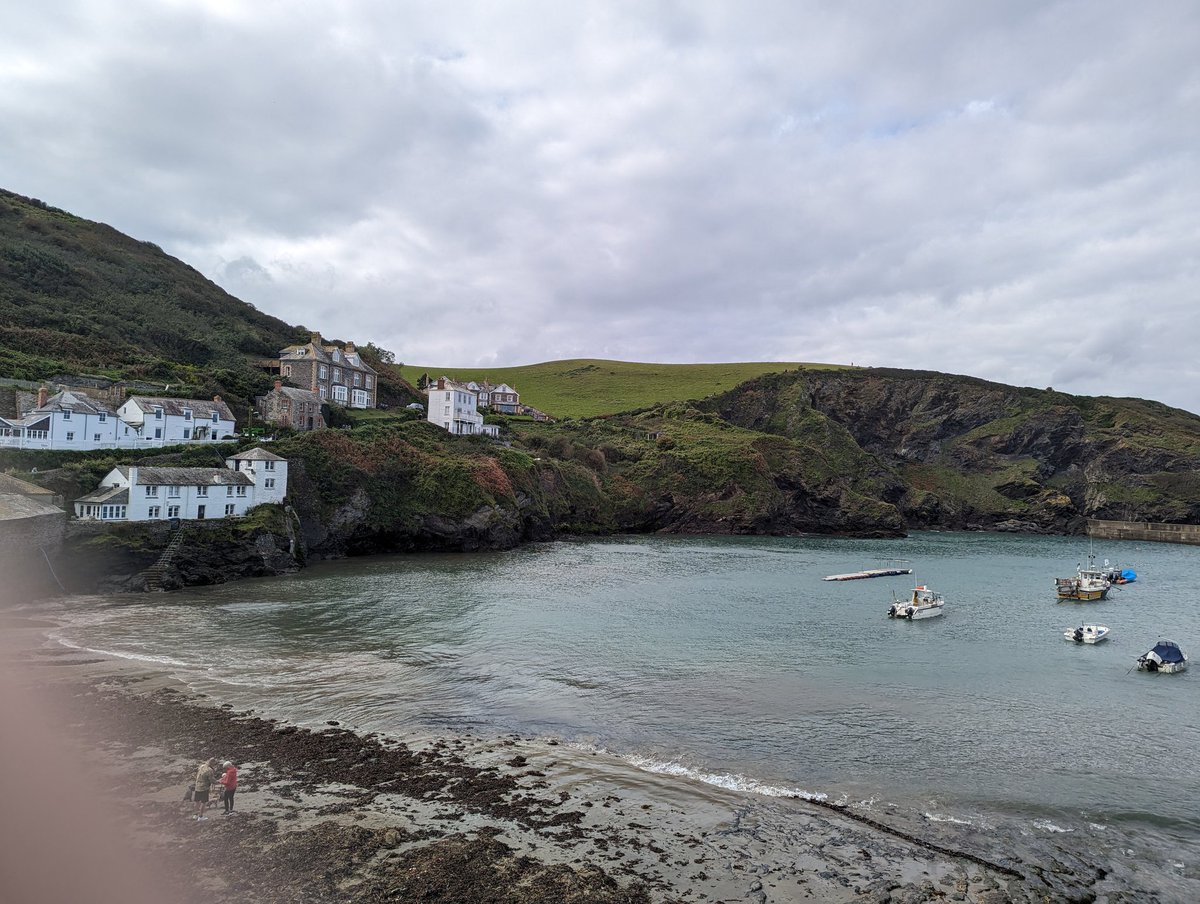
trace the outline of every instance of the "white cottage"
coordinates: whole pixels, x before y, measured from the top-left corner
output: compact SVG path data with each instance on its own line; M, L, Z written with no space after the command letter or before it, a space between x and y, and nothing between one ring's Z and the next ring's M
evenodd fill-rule
M226 468L119 466L107 474L98 489L74 502L75 516L81 520L140 521L168 519L200 520L241 516L258 504L282 502L287 490L286 460L258 448L226 460Z
M464 435L474 435L482 432L483 420L477 409L477 393L464 384L457 383L445 377L441 377L428 388L427 420L448 431L453 434Z
M219 442L233 437L236 425L232 412L218 395L212 401L131 396L116 410L121 419L137 431L141 441L148 445L168 445L193 442Z

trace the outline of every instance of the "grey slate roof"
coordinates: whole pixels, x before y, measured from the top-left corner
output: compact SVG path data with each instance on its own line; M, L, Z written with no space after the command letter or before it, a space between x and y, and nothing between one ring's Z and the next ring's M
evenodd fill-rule
M21 494L12 494L0 492L0 520L5 520L36 517L47 515L64 515L63 509L53 505L39 497L28 496Z
M253 486L255 481L246 473L234 471L226 468L168 467L139 467L137 474L137 486L154 485L203 486L207 485L234 486L238 485Z
M120 487L102 487L90 493L76 499L75 504L128 504L129 498L129 489Z
M289 346L281 350L279 355L281 360L313 360L333 366L346 366L372 374L377 374L375 370L369 365L364 362L357 351L348 353L343 349L334 345L322 346L310 341L309 343Z
M229 457L234 460L267 461L285 461L287 460L260 447L256 447L244 452Z
M43 413L55 411L62 411L69 408L74 412L87 413L102 413L116 417L116 410L107 403L91 398L83 392L70 390L63 390L47 398L46 403L33 409L34 412Z
M164 414L182 416L185 408L190 409L195 419L208 421L215 410L221 420L235 421L233 413L225 402L221 401L135 396L130 396L127 400L135 403L144 413L152 414L155 407L163 408Z
M4 473L0 473L0 493L38 497L53 497L57 495L54 491L28 482Z

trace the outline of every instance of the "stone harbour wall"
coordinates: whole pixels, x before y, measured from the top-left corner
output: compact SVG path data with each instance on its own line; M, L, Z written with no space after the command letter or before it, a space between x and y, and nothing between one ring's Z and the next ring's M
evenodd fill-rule
M1166 542L1196 545L1200 545L1200 525L1186 524L1170 524L1147 522L1110 521L1090 519L1088 523L1087 533L1091 537L1103 539L1128 540L1138 540L1154 542Z

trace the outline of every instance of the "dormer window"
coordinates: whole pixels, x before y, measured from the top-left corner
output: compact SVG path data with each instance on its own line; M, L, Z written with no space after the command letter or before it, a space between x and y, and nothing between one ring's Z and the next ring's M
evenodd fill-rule
M155 419L159 420L163 420L164 411L163 407L158 406L154 406L154 415Z
M183 408L183 414L185 421L192 421L192 410L189 408Z
M64 408L62 411L64 421L71 419L72 414L72 410L69 408Z
M219 415L217 411L214 410L211 414L211 420L213 424L217 424L219 419Z
M107 419L107 414L103 412L99 412L98 419L100 423L105 423Z

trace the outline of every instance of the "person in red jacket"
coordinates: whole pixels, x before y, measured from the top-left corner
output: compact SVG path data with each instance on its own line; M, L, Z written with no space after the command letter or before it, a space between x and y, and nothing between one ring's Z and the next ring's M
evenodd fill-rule
M234 810L234 796L237 786L237 767L230 761L225 761L223 765L224 772L218 781L224 788L223 800L224 806L224 815L230 815Z

